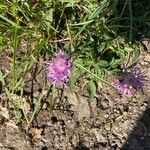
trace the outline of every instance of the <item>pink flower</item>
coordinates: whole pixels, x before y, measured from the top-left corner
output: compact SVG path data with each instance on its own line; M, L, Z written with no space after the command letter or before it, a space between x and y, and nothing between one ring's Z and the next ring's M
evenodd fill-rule
M118 81L119 82L115 84L116 88L117 89L123 94L130 96L132 95L131 92L132 87L127 85L122 82Z
M131 72L126 72L120 77L119 77L118 81L115 85L118 90L123 94L132 95L131 92L132 89L134 89L138 91L142 91L143 93L145 84L148 80L147 79L147 75L145 75L145 73L141 71L141 69L137 66L133 67L130 71Z
M60 52L55 53L54 58L52 58L51 62L49 62L47 63L48 67L47 66L48 74L48 80L54 84L57 83L62 83L64 84L68 82L70 74L71 74L72 64L72 60L66 55L65 54L63 51L58 51Z

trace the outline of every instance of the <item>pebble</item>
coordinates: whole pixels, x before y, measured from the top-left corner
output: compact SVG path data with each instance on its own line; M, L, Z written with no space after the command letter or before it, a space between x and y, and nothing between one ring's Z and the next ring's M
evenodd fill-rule
M104 118L108 118L109 116L109 114L105 114L104 117Z
M39 96L40 92L38 91L37 91L33 93L33 97L37 98Z
M109 101L106 99L102 99L104 100L100 100L99 104L98 104L101 109L104 110L109 108Z

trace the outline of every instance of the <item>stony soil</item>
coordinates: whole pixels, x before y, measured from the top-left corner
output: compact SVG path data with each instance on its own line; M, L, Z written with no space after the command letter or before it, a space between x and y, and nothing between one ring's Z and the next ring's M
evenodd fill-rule
M17 124L13 114L11 114L11 110L14 110L12 102L5 100L5 93L1 89L0 100L1 103L0 108L0 149L3 150L122 150L150 150L150 94L149 89L146 89L144 94L142 93L136 93L131 98L119 95L117 92L107 87L103 87L93 100L89 101L87 95L77 87L72 93L68 88L65 88L61 97L57 97L53 111L51 111L49 103L49 97L41 101L42 107L29 127L25 119L20 123ZM36 81L32 95L33 100L31 103L31 84L28 83L24 90L24 96L21 100L23 101L24 113L27 116L31 116L30 112L37 101L37 97L43 92L44 95L48 90L43 91L39 88L42 85L35 85L40 84L41 79L43 79L43 74L39 74ZM150 50L148 44L146 44L147 50L142 52L140 59L140 64L150 77ZM12 98L15 102L20 99L19 94L17 92ZM58 93L61 94L62 90L58 87Z

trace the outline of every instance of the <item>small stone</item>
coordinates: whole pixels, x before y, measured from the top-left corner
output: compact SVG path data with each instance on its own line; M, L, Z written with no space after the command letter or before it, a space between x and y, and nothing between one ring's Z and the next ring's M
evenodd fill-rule
M109 107L109 101L106 99L102 100L100 100L99 105L102 110L108 109Z
M53 130L53 134L56 135L57 135L57 131L55 130Z
M111 144L111 146L115 146L116 145L116 141L112 141Z
M109 123L104 126L105 128L105 130L110 131L111 129L111 125Z
M44 103L42 108L45 109L47 108L47 104L45 103Z
M37 91L33 93L33 97L37 98L39 95L40 94L39 91Z
M95 97L91 102L90 100L90 104L91 108L95 109L97 106L96 107L97 101Z
M3 145L0 141L0 148L4 147L3 146Z
M0 109L0 113L2 121L4 120L2 119L9 119L9 113L7 108L3 107L1 108Z
M109 114L105 114L104 117L104 118L108 118L109 116Z

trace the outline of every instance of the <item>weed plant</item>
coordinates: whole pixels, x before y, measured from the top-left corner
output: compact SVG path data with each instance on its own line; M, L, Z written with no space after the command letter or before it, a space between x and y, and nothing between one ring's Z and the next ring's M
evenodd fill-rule
M108 81L108 77L120 74L120 66L125 62L130 62L129 66L130 66L138 61L139 47L137 40L142 36L149 36L149 30L148 30L150 18L150 14L149 10L150 6L148 1L136 0L54 0L42 0L38 1L26 0L0 0L0 59L0 82L2 91L6 93L8 99L12 101L11 95L20 91L20 97L23 97L24 88L27 80L33 80L34 76L32 75L33 69L37 65L43 65L44 67L46 61L51 60L55 52L61 50L68 54L73 61L73 68L68 85L69 85L72 90L77 85L76 83L84 79L86 88L90 99L94 97L98 89L98 84L100 83L109 85L113 87L113 84ZM26 119L29 125L31 123L41 104L41 100L46 95L41 92L41 94L38 98L38 101L32 112L30 119ZM15 110L22 110L22 101L19 106L15 106ZM42 91L47 87L43 84ZM52 84L48 82L47 84ZM26 117L25 112L24 115Z

